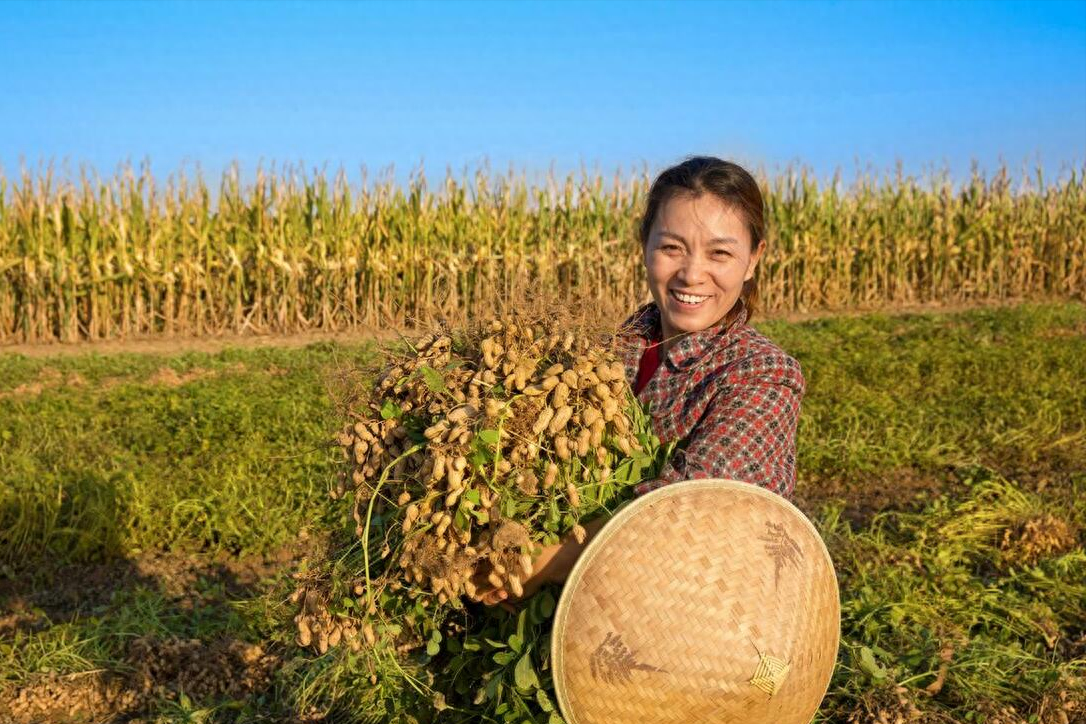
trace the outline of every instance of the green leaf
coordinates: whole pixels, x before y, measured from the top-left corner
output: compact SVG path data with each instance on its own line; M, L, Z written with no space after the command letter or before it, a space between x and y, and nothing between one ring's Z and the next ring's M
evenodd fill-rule
M489 700L493 700L500 695L502 688L502 676L493 676L487 683L485 687L486 697Z
M381 416L384 420L402 417L403 412L399 405L389 398L384 403L381 410Z
M485 524L489 522L489 515L486 510L478 509L469 509L469 511L476 519L480 524Z
M544 521L544 529L550 532L557 532L560 518L560 513L555 498L552 497L549 502L549 506L546 517Z
M511 496L506 496L502 498L500 505L500 509L503 515L508 518L516 518L516 500Z
M552 712L549 717L548 724L566 724L563 718L557 714Z
M534 627L541 623L544 619L540 612L540 607L541 595L534 595L529 599L529 603L527 607L528 617L528 623Z
M508 642L510 648L514 651L518 653L522 651L524 643L523 638L516 634L514 634L509 637Z
M472 489L467 491L462 495L462 499L476 505L480 504L481 500L480 491L476 489Z
M540 612L544 618L550 618L554 612L555 608L555 600L551 592L546 590L541 593Z
M432 640L428 642L426 649L426 653L431 657L435 656L439 653L440 649L440 644L436 641Z
M543 712L554 712L554 706L544 689L540 688L536 692L536 701Z
M476 640L472 638L468 638L463 642L462 646L465 651L477 651L482 649L481 644Z
M505 666L516 658L517 654L512 651L499 651L492 656L493 660L500 665Z
M423 378L424 382L430 390L436 393L442 393L447 391L447 387L441 374L431 367L424 365L419 367L419 371Z
M514 678L516 686L520 689L529 690L535 688L539 688L539 680L532 663L530 653L526 653L517 663L514 669Z
M858 665L861 670L874 680L880 681L886 678L887 674L885 670L877 662L871 649L865 646L860 649Z
M476 438L477 438L487 445L491 446L495 446L499 443L500 436L498 430L489 429L485 429L476 433Z

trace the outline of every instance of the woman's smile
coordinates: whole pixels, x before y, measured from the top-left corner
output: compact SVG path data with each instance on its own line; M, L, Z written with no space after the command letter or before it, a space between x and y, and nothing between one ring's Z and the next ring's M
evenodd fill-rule
M671 299L675 301L680 310L688 309L690 310L697 309L711 299L712 295L700 295L684 293L671 288L670 293Z

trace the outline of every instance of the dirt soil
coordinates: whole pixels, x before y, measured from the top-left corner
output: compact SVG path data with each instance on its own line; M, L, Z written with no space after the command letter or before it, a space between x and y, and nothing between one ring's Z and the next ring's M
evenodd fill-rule
M52 570L37 568L35 575L11 575L0 578L0 636L79 616L93 615L106 609L114 595L140 586L156 590L183 609L189 608L211 596L234 598L249 595L258 589L262 581L301 560L307 549L301 545L294 545L266 555L235 557L225 553L209 557L180 553L155 553L103 563L62 566Z
M0 701L0 722L8 721L18 724L49 721L140 721L138 714L154 701L177 700L182 694L196 701L219 697L239 698L258 695L270 686L272 673L282 662L278 655L265 652L261 646L232 639L222 639L209 643L197 640L163 639L144 637L130 642L124 662L132 671L126 675L97 671L65 676L46 674L15 690L7 703Z
M120 663L112 671L93 670L70 675L40 674L19 687L0 692L0 724L28 724L42 722L141 722L140 715L154 703L186 696L195 701L226 697L249 700L270 687L273 672L283 663L279 653L257 644L226 636L212 641L146 636L127 642ZM179 614L210 606L226 606L233 599L255 596L271 576L294 567L310 550L309 542L303 541L266 555L238 557L226 555L206 557L179 553L142 555L135 558L90 565L63 566L31 575L0 577L0 636L8 637L84 616L108 614L112 598L141 586L157 590Z
M821 506L830 501L839 500L846 504L841 516L855 530L866 526L876 514L887 511L919 512L929 502L941 494L955 492L954 487L958 482L950 475L936 475L905 468L882 473L876 478L863 477L852 480L833 478L802 479L797 483L793 501L798 508L810 517L817 513Z

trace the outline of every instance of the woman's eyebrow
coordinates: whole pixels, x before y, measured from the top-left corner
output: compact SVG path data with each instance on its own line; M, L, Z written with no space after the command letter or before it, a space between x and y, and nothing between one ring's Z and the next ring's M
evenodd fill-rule
M728 237L714 237L708 240L707 244L738 244L739 240L734 237L726 236ZM661 230L658 236L671 238L685 244L687 243L685 238L677 233L665 230Z

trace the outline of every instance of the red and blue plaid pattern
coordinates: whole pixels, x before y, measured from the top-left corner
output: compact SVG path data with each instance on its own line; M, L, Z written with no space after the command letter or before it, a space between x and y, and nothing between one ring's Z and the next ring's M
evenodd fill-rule
M790 500L795 486L796 424L806 384L797 361L747 324L746 310L731 323L723 321L708 329L684 335L674 343L637 398L648 405L655 432L662 442L682 441L658 478L638 484L634 491L639 495L677 481L719 477L748 482L768 489ZM619 337L619 348L631 385L636 379L641 357L647 347L661 339L660 311L653 302L640 307L624 325Z

